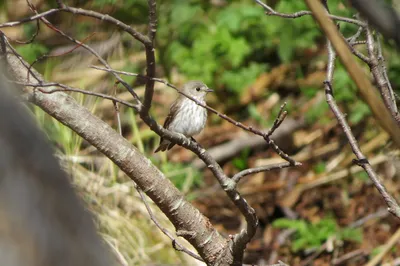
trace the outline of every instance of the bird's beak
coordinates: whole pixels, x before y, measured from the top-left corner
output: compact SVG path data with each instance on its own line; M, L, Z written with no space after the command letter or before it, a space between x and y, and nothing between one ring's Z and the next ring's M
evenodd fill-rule
M206 91L207 93L215 91L212 89L207 88Z

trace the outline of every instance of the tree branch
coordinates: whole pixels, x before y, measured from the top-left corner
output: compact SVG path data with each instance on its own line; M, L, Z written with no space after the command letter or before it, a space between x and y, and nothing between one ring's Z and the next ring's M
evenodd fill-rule
M347 138L351 148L357 159L355 162L357 165L361 166L368 175L388 205L388 211L392 213L395 216L400 219L400 207L397 203L395 199L388 193L382 181L373 169L371 165L361 151L358 144L356 139L353 134L351 129L348 124L343 114L336 103L333 93L332 83L334 74L336 54L329 39L327 37L328 60L327 71L325 85L325 89L326 99L328 104L336 118L342 129Z
M104 122L90 113L86 108L80 105L71 97L61 92L46 94L37 90L29 93L30 100L52 116L70 128L109 158L139 186L157 205L166 215L178 230L198 233L184 236L197 250L206 263L214 265L216 258L221 256L226 264L233 261L232 255L229 251L228 243L212 226L209 220L190 204L179 191L153 164L125 139ZM23 64L14 54L8 51L1 51L7 61L10 68L19 82L26 83L27 66ZM32 69L39 82L44 82L40 74Z
M260 0L254 0L255 2L261 6L266 10L267 10L266 14L270 16L278 16L284 18L297 18L308 15L312 15L312 11L300 11L290 14L283 13L275 11L275 10L268 5L264 3ZM357 25L363 27L365 26L365 23L359 20L351 19L352 18L342 17L338 16L329 14L329 17L334 20L345 22Z
M316 21L317 21L331 42L346 69L356 84L361 94L370 107L377 121L390 135L395 144L400 148L400 128L395 121L387 109L381 101L376 101L379 97L371 83L362 70L359 65L355 62L348 45L341 34L339 33L337 28L334 24L328 17L326 11L319 1L315 0L306 0L306 2L312 11Z

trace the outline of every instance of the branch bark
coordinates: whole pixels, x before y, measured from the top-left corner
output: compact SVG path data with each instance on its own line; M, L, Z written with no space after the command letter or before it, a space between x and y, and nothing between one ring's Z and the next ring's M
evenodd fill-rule
M225 239L214 229L209 220L188 202L180 192L146 157L102 120L91 114L89 110L80 105L71 97L61 92L50 94L43 93L37 90L28 90L28 96L31 101L52 116L73 130L110 159L136 183L156 204L166 215L174 225L178 232L188 232L181 235L193 245L207 264L214 264L218 258L222 265L230 265L234 258L229 250L229 240ZM5 36L1 35L2 44L0 49L0 53L4 55L2 60L6 60L9 68L13 73L19 82L27 83L27 63L13 54L4 43L6 42ZM40 74L31 69L39 83L44 81ZM41 88L46 91L49 88Z

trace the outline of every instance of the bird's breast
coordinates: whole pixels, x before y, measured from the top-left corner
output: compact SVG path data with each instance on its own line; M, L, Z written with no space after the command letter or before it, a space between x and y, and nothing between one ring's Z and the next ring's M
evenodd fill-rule
M207 113L205 109L189 99L185 99L185 100L181 105L180 109L177 111L175 119L170 123L169 129L178 133L184 134L185 136L190 137L199 134L204 127L206 122L207 117Z

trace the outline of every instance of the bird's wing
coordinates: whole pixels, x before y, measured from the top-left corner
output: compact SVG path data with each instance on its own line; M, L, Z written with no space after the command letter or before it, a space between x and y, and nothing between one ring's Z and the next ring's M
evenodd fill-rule
M180 101L178 100L179 98L171 105L169 113L166 118L163 127L167 129L168 129L169 126L173 120L173 119L176 115L180 107ZM165 144L163 137L162 139L161 137L159 146L155 151L155 153L159 151L163 151L171 149L175 144L168 141L165 141Z
M167 129L173 120L177 113L180 108L180 102L179 98L171 105L169 113L166 118L163 127Z

